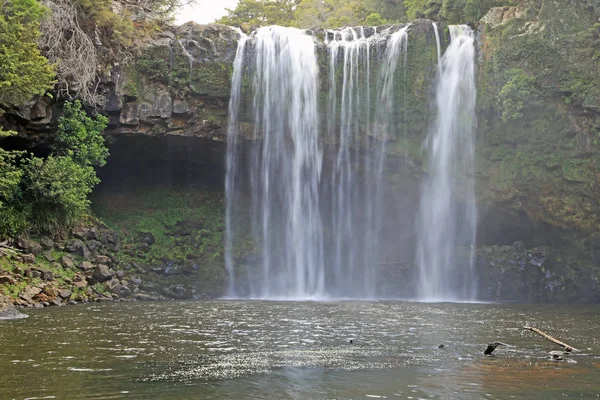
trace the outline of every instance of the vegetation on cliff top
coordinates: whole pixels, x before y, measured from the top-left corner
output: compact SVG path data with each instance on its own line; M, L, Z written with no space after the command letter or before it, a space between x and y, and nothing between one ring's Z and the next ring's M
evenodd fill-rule
M275 24L279 25L306 28L333 28L345 26L370 25L404 22L412 19L425 18L453 23L477 22L491 7L517 4L517 0L333 0L241 0L234 9L228 9L228 14L216 22L246 28Z

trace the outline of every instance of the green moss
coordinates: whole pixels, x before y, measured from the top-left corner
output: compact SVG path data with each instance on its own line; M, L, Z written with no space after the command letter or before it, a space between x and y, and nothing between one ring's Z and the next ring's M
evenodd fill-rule
M169 78L170 61L171 53L170 48L165 46L153 46L145 49L137 61L136 65L136 69L152 78L168 84Z
M137 199L136 208L122 208L113 202L96 202L96 212L110 227L118 231L123 239L123 249L118 255L120 265L128 265L133 263L150 267L160 266L169 263L174 270L194 272L195 279L203 282L212 283L217 287L221 287L226 277L223 270L224 260L224 200L222 194L192 191L152 190L146 190L129 194ZM154 243L146 248L136 238L143 232L151 232L155 239Z

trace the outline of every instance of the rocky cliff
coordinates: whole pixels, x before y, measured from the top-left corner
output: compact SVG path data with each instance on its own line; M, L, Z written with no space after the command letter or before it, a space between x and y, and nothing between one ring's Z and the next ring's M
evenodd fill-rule
M477 187L481 213L478 258L482 292L489 300L598 300L600 296L600 167L600 22L597 8L584 1L564 2L542 0L522 2L521 6L493 8L477 25L479 53L477 168ZM103 87L108 99L103 112L111 118L107 135L117 138L124 135L179 136L225 141L230 81L239 33L228 26L188 24L162 33L126 66L115 66ZM417 178L424 173L420 146L426 134L430 116L429 107L437 57L435 37L430 20L420 20L412 23L408 45L406 80L399 81L397 90L406 99L403 110L396 117L396 123L409 127L403 137L390 138L389 154L409 161L410 174ZM29 108L9 117L9 124L29 141L44 141L51 133L57 107L46 97ZM318 44L318 57L322 71L328 70L325 46ZM388 171L391 187L402 181L395 171ZM327 92L327 74L322 72L321 89L324 97ZM311 32L321 44L325 38L324 31ZM442 47L447 43L447 31L442 23ZM523 278L531 287L523 296Z

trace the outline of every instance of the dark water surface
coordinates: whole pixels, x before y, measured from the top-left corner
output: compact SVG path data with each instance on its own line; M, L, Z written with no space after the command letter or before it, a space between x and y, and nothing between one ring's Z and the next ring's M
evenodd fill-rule
M28 319L0 322L0 399L374 399L556 399L573 398L600 399L600 306L580 305L573 306L498 304L432 304L401 302L298 302L215 301L205 302L118 303L67 307L30 311ZM520 329L525 324L533 325L582 350L570 358L575 362L552 362L546 354L558 348L535 334ZM497 340L516 346L497 350L494 358L481 354L488 343Z

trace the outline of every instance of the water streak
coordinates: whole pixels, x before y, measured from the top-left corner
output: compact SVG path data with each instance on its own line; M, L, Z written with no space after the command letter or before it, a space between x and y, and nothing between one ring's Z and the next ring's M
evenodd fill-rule
M475 283L472 256L467 256L465 262L457 262L456 247L461 246L468 254L475 243L477 216L474 188L474 135L476 88L475 81L475 53L474 34L468 26L450 26L451 42L440 62L436 100L438 114L436 123L426 142L429 158L428 172L429 176L424 183L418 225L418 238L417 259L420 274L419 289L420 298L427 301L446 300L467 300L475 298Z

